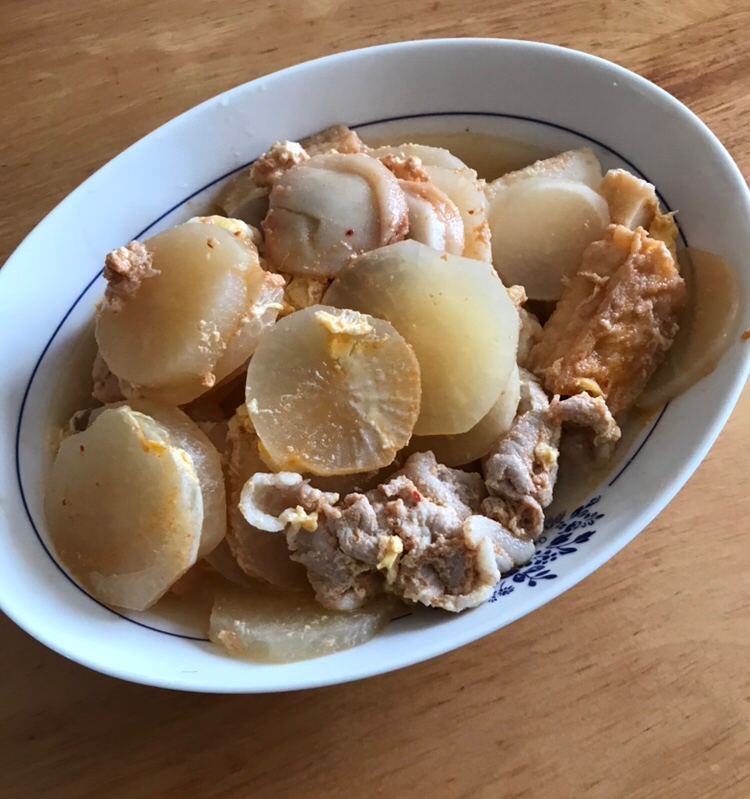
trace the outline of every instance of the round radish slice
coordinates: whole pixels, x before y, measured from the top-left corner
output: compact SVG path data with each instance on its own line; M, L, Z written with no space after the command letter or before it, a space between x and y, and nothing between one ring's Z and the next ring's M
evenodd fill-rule
M490 244L491 232L487 217L488 204L484 191L473 170L446 169L441 167L427 166L426 171L430 178L431 183L439 189L454 203L462 218L464 230L464 244L462 256L487 262L492 262L492 252Z
M209 438L192 419L178 409L167 407L153 401L140 400L129 403L133 411L146 415L163 427L170 446L180 448L189 455L200 482L204 514L198 558L203 558L213 551L224 538L227 526L226 519L226 492L220 456L216 448Z
M291 560L285 535L260 530L247 522L238 507L242 490L245 484L254 474L271 472L259 455L257 436L249 426L246 412L243 407L230 422L226 443L225 458L229 511L228 516L227 542L238 565L248 575L283 589L299 591L309 587L305 567Z
M393 602L387 598L382 598L353 612L337 612L324 609L313 598L302 595L281 595L233 589L220 592L216 598L211 616L209 634L211 640L233 656L266 663L285 663L323 656L364 644L386 625L393 610Z
M452 154L449 150L443 148L420 144L410 143L405 143L397 145L386 145L367 150L368 155L375 158L381 158L387 155L393 155L404 158L413 157L419 158L423 166L434 166L452 170L461 170L468 169L465 163Z
M686 249L677 254L680 268L687 285L687 301L680 314L678 332L670 349L636 402L637 407L647 410L658 408L681 394L715 369L724 353L734 341L739 323L741 290L737 272L717 256L696 249Z
M463 220L455 204L439 189L430 182L400 180L399 182L405 194L409 211L409 237L439 251L444 251L459 255L463 254L465 241Z
M389 155L403 158L418 158L420 167L429 178L426 187L433 186L448 198L460 214L463 230L462 246L458 254L468 258L491 262L490 232L487 217L488 205L483 185L478 179L477 173L446 149L418 144L402 144L394 146L385 146L367 151L373 158L381 158ZM419 218L413 219L416 210L413 198L410 203L410 225L416 221L418 231L424 231ZM432 242L411 231L409 237L434 246ZM453 253L454 246L440 248Z
M513 423L520 398L520 384L517 366L513 371L507 385L485 417L467 432L455 435L433 436L414 436L409 443L409 452L423 452L432 451L438 462L450 467L463 466L487 455L499 439L507 433Z
M219 225L190 222L165 231L141 244L135 242L108 255L105 275L109 281L104 301L97 315L96 337L101 353L112 373L122 380L129 396L146 396L171 404L183 404L196 398L247 361L263 332L273 323L282 305L284 278L265 272L260 265L257 251L250 240Z
M355 255L404 238L408 230L408 211L405 196L394 175L378 161L360 153L332 153L315 156L289 169L280 176L271 193L269 211L262 225L265 238L265 256L277 271L294 275L306 275L321 278L334 276Z
M581 264L583 253L587 246L603 237L609 223L608 205L602 197L584 183L554 178L529 178L511 184L497 191L490 206L489 217L494 265L506 285L523 285L530 300L559 300L563 287L563 278L574 275Z
M88 429L63 440L54 463L45 499L45 507L51 538L60 560L82 586L97 599L107 604L143 611L156 602L196 561L200 545L204 515L201 484L192 459L184 449L172 445L164 428L149 417L123 406L101 412Z
M593 151L589 148L583 148L576 150L566 151L552 157L537 161L523 168L505 174L486 185L486 194L491 204L497 193L512 184L534 178L541 178L564 179L577 182L581 182L593 189L598 189L603 178L601 165Z
M417 360L411 348L390 323L355 312L317 305L294 313L281 320L263 339L249 365L246 389L246 399L250 418L264 448L277 469L324 475L331 475L370 471L388 465L410 438L419 412L420 398L420 372Z
M478 423L489 411L506 385L515 366L519 323L516 309L491 264L438 252L415 241L404 241L361 256L334 281L324 297L326 303L342 308L349 308L388 320L414 348L422 373L422 399L420 415L414 430L415 435L440 435L464 433Z

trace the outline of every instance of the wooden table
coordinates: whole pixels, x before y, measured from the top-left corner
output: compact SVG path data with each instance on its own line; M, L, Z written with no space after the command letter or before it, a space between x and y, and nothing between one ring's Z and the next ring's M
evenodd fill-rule
M750 486L745 458L750 445L750 393L746 392L721 438L691 481L664 513L620 555L567 594L497 634L434 661L361 683L288 695L233 697L187 695L127 684L94 673L52 654L0 615L0 798L13 799L313 797L572 797L747 798L750 794L750 550L746 510ZM393 40L442 36L508 36L555 42L608 57L659 83L695 110L719 135L746 174L750 174L750 2L746 0L686 0L680 3L601 0L412 0L407 2L350 0L253 0L234 4L197 0L98 0L1 0L0 10L0 264L45 213L116 153L167 119L219 91L289 64L339 50Z

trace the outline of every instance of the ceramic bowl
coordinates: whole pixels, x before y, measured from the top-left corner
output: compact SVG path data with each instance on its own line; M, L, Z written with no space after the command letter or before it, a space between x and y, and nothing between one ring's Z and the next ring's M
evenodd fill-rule
M737 267L744 297L750 292L750 196L738 168L710 130L681 103L645 79L596 57L548 45L514 41L461 39L400 43L345 53L305 63L239 86L177 117L123 152L80 186L35 228L0 272L0 607L24 629L55 651L99 671L146 684L206 692L261 692L303 688L354 680L423 661L494 632L545 604L601 566L646 526L674 496L708 451L735 403L750 368L748 344L736 339L714 372L662 410L624 450L598 483L560 501L532 562L500 582L491 601L478 609L455 616L420 609L394 622L366 646L316 660L286 665L257 665L227 658L188 623L163 614L115 612L92 599L68 577L52 555L42 510L44 479L51 459L50 436L54 411L75 398L66 373L92 356L89 343L94 303L104 288L100 275L104 253L133 239L147 236L199 213L227 178L254 159L276 139L298 139L340 121L368 134L395 139L415 131L473 130L512 138L557 151L584 145L593 147L605 167L623 166L656 184L666 207L677 210L684 243L717 253ZM741 328L750 326L746 308Z

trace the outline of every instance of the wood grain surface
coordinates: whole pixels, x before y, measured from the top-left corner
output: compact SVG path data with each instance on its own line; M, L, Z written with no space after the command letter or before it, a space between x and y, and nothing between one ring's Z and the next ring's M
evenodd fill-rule
M685 489L640 537L587 580L536 613L462 650L400 672L345 686L284 695L229 697L180 694L133 685L98 675L49 652L0 615L0 791L1 799L160 799L396 797L658 797L662 799L750 797L750 546L748 536L750 393L746 392L720 439ZM85 178L129 144L168 119L221 90L301 60L378 42L440 36L518 37L567 45L612 59L658 83L694 109L722 139L746 175L750 174L750 4L749 0L601 1L581 0L379 0L253 0L235 5L208 0L0 0L0 264L40 218Z

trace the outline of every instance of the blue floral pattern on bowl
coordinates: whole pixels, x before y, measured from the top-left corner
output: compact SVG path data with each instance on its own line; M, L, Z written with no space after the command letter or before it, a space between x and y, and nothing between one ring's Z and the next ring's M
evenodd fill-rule
M559 558L576 552L579 547L587 543L596 533L595 524L605 516L595 509L601 499L600 495L592 498L585 504L578 507L568 516L561 514L546 521L545 532L537 541L537 552L529 563L506 574L497 585L492 596L488 601L493 602L514 592L517 586L525 585L532 589L542 581L558 578L552 566Z

